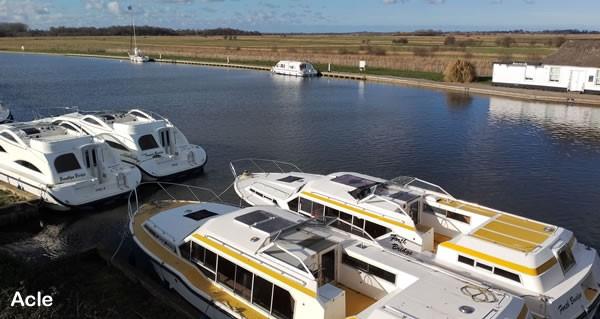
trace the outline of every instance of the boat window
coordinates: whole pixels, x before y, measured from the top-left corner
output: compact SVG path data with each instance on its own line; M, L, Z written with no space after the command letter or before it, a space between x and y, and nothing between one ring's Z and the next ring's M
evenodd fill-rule
M151 134L141 136L138 140L138 143L141 149L142 150L146 150L151 149L158 148L158 145L155 139Z
M494 274L498 275L503 277L520 283L520 279L519 275L516 274L505 270L500 268L495 267L494 270Z
M356 235L363 237L365 236L364 232L362 231L364 228L364 219L359 218L355 216L353 218L352 224L357 227L352 227L351 232Z
M63 154L57 157L54 161L54 165L56 169L57 173L62 173L81 169L81 167L76 157L73 153L69 153L67 154Z
M89 118L85 118L84 121L94 125L101 126L101 124L97 121L95 119L91 118L87 117Z
M25 128L21 130L27 134L28 135L32 135L39 134L42 132L39 129L32 127L28 128Z
M470 258L460 255L458 257L458 261L465 264L472 266L474 266L474 260Z
M294 300L288 291L281 288L275 285L273 291L273 296L272 315L277 318L284 319L292 319L294 310Z
M311 211L311 216L314 218L319 219L323 219L324 213L324 205L317 203L313 203Z
M463 223L470 224L470 217L465 215L449 211L447 211L447 218L453 219Z
M2 152L6 153L6 151L0 144L0 152Z
M252 303L262 308L268 312L270 312L271 308L271 300L273 289L273 284L270 282L260 277L255 275L254 277L254 281L252 297Z
M300 211L307 212L305 213L310 213L311 211L312 205L312 201L309 200L301 197L300 200Z
M364 229L371 237L376 238L380 237L390 232L391 232L391 230L385 227L375 223L369 221L365 221L365 225Z
M570 247L567 244L558 254L560 264L563 271L563 273L567 273L570 268L575 264L575 260Z
M190 256L190 260L198 264L198 268L209 278L214 279L215 275L214 273L216 266L216 254L193 242L192 241Z
M17 143L16 139L10 134L8 133L4 132L0 134L3 137L13 142Z
M252 284L253 278L253 274L249 271L237 265L236 271L234 292L245 299L250 301L251 297Z
M493 271L493 267L489 265L483 263L477 262L476 265L476 267L484 269L489 271Z
M434 208L426 203L423 203L423 211L424 213L433 214L435 213Z
M179 250L182 257L186 260L191 260L191 249L192 247L191 242L186 242L179 246Z
M236 269L236 265L228 260L219 256L217 272L217 281L234 290L234 282Z
M328 217L338 218L339 216L339 211L336 210L330 207L325 207L325 216Z
M14 162L24 167L37 172L41 173L41 171L35 166L29 162L22 160L18 160Z
M205 209L201 209L203 210L200 210L186 214L183 216L192 219L196 221L199 221L204 219L210 217L217 215L216 213L209 211Z
M294 199L288 202L288 206L290 211L297 212L298 210L299 205L299 200L298 198L294 198Z
M105 139L105 141L108 145L110 147L117 150L126 151L130 151L122 144L114 141L108 140Z
M75 127L68 123L61 123L58 125L69 130L78 131Z
M283 178L278 179L278 181L289 183L295 182L296 181L303 180L303 178L291 175Z
M375 276L392 283L395 283L396 276L392 273L375 266L369 264L365 262L350 256L346 254L342 254L342 263L362 271L368 274Z
M340 212L339 219L345 221L346 223L339 221L333 224L333 226L346 232L350 232L352 227L348 224L352 224L352 215L344 213L345 212Z

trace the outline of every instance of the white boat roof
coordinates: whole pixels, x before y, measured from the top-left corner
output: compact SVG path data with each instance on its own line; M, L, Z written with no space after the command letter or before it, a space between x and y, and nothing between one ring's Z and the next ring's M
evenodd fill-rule
M0 135L10 140L13 139L22 141L25 145L43 153L49 153L64 150L69 150L70 148L93 142L93 137L85 135L79 133L51 123L43 121L32 121L30 122L18 122L0 125Z
M491 299L485 302L476 301L471 294L466 293L464 289L473 289L473 294L482 292L469 282L458 277L383 249L373 243L359 240L341 231L279 208L259 206L240 209L230 206L218 204L203 203L186 205L164 211L150 218L145 224L162 233L162 238L169 238L177 246L187 239L191 240L196 235L216 240L221 243L257 260L262 264L292 274L305 274L304 278L314 283L312 275L304 272L299 262L290 256L290 252L303 261L334 245L342 245L346 253L397 275L397 289L359 314L358 318L468 318L494 318L494 312L512 305L519 308L514 313L521 311L522 303L513 303L513 297L504 293L483 288ZM217 214L195 221L184 216L199 210L212 211ZM459 309L460 305L473 308L473 314L464 314ZM389 310L397 308L408 316L403 317ZM283 252L279 247L283 247L288 253Z

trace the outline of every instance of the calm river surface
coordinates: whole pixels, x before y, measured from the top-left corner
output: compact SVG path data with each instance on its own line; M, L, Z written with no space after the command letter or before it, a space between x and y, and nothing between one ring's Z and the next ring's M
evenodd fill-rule
M37 55L0 54L0 98L20 121L31 119L34 111L50 107L78 106L83 110L146 108L170 118L192 142L204 146L210 156L204 175L182 182L222 191L233 181L228 166L229 160L250 157L268 158L291 161L307 172L356 171L387 178L403 175L417 176L441 185L455 196L565 227L574 231L581 241L600 247L600 108L533 103L477 96L469 97L428 90L322 78L306 80L276 76L263 72L151 63L136 65L120 61ZM72 253L100 244L116 246L128 218L125 205L100 211L69 214L44 213L41 219L26 226L0 230L0 249L28 259L52 258ZM231 191L226 198L235 202L236 196Z

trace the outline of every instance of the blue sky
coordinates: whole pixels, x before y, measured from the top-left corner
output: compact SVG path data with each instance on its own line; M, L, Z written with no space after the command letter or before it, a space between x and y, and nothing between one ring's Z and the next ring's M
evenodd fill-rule
M267 32L337 32L360 31L407 31L426 28L449 30L489 30L522 28L534 30L552 28L600 29L600 1L594 0L380 0L143 0L0 0L0 21L23 22L35 28L46 28L59 25L74 26L103 26L129 24L128 4L133 6L136 23L177 28L201 28L230 27Z

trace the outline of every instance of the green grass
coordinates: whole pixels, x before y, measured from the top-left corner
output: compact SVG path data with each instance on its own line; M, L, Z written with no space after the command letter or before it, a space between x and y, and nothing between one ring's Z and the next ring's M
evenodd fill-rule
M131 282L115 269L110 267L94 252L61 259L40 265L27 263L0 253L0 310L0 319L54 318L175 318L177 313L152 296L140 286ZM52 307L42 307L22 308L9 306L16 290L23 294L34 294L38 291L52 295L54 302Z

